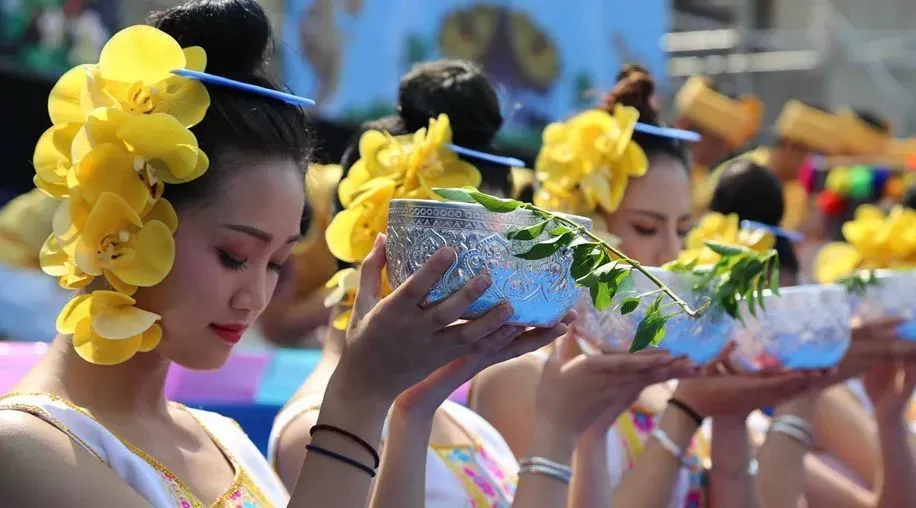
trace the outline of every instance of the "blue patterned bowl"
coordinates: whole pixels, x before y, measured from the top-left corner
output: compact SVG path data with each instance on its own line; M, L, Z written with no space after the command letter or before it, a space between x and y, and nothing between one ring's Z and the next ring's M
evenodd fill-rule
M519 210L508 213L490 212L480 205L463 203L400 199L391 201L389 210L387 250L388 274L393 287L398 287L433 254L442 247L451 246L458 250L458 259L429 293L427 301L431 304L442 300L464 285L483 269L488 269L493 283L486 293L470 307L464 318L470 319L481 315L503 301L510 301L515 312L508 324L538 327L554 326L577 301L579 292L571 275L572 252L565 248L542 260L529 261L514 256L528 250L537 242L549 238L547 227L540 237L531 241L510 241L505 237L509 231L537 224L540 220L531 212ZM579 217L569 217L590 229L592 221Z
M852 294L853 315L865 319L870 319L886 315L903 318L906 320L901 326L899 330L901 337L910 340L916 340L916 271L908 270L895 271L889 270L881 270L876 272L878 284L874 286L867 286L864 298Z
M844 288L838 285L804 285L779 289L782 296L777 296L768 291L764 293L765 312L758 309L756 317L750 315L745 302L741 302L741 311L746 325L736 327L734 337L737 347L732 357L733 362L741 369L753 372L770 368L807 369L821 369L833 367L842 359L850 343L851 337L851 308L849 299Z
M641 273L633 270L633 286L618 291L610 307L600 312L593 306L590 297L583 296L576 308L580 316L580 324L585 336L579 342L587 352L628 350L634 338L639 322L645 317L647 308L656 296L644 297L635 311L622 316L618 308L623 299L656 290L657 286ZM669 351L674 356L686 356L695 363L704 364L714 359L728 343L735 321L722 311L713 308L698 318L692 318L684 314L675 315L666 323L665 334L659 347ZM657 268L646 269L667 285L678 295L694 308L701 306L704 300L704 295L693 290L693 275L672 272ZM675 303L665 295L663 305ZM667 312L674 312L680 309L672 304Z

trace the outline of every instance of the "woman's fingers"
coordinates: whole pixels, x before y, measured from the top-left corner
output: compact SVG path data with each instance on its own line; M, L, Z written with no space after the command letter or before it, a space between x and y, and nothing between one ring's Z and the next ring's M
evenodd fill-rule
M457 251L451 247L444 247L435 253L399 287L394 291L390 298L390 303L394 312L415 313L435 284L447 271L457 259Z
M467 322L446 327L440 331L438 341L454 345L471 346L499 329L513 314L513 310L509 302L503 302L495 307L479 318ZM449 323L456 320L452 319Z
M351 321L351 325L357 322L369 312L379 301L381 297L382 271L386 263L386 235L378 234L373 248L361 264L359 275L359 286L357 290Z
M445 328L461 317L473 303L477 301L488 289L493 282L488 273L480 273L457 291L442 301L429 308L426 313L434 326L438 328ZM511 307L505 304L501 310L508 308L509 315L505 317L506 320L512 316Z

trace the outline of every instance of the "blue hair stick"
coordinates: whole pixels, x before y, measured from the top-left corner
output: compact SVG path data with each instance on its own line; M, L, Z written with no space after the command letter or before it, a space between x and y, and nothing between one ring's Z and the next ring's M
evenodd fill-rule
M651 135L690 142L699 142L702 136L698 133L693 131L659 126L637 122L634 128L635 131Z
M187 69L178 69L171 72L174 74L197 80L206 83L240 90L260 95L285 102L292 105L301 106L312 106L316 104L314 100L271 89L218 76L203 72L195 71Z
M452 144L447 144L446 147L459 154L511 167L525 167L525 162L515 158L495 155L471 149L466 148Z
M805 235L799 232L789 231L779 227L773 226L755 221L745 220L741 220L741 227L743 228L764 230L774 235L785 238L794 243L799 243L804 241Z

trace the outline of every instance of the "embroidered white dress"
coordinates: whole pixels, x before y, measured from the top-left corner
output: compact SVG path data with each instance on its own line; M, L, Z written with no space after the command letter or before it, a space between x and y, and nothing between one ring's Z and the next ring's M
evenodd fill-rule
M141 496L156 508L195 508L206 506L193 495L185 484L164 466L148 455L106 428L86 411L59 397L48 394L13 394L0 397L0 409L27 412L47 422L66 434L102 463L109 467ZM235 471L233 482L212 506L220 508L243 508L286 507L290 496L265 459L236 422L219 414L181 407L193 416L230 461Z
M487 422L474 412L451 401L447 401L441 406L447 416L464 429L474 442L473 446L445 446L431 443L427 453L425 499L427 508L501 508L511 506L517 481L518 465L511 450L498 432ZM320 410L321 395L300 398L281 410L275 420L269 442L269 456L271 464L275 464L278 438L295 418Z

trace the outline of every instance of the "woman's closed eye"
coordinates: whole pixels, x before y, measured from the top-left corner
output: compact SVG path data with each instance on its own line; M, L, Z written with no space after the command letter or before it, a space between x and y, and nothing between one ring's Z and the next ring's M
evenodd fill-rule
M226 267L232 270L241 271L247 269L247 260L242 260L238 259L224 250L222 249L218 249L218 253L221 263ZM278 273L282 270L283 263L279 263L271 261L267 265L268 269Z
M655 236L658 232L658 228L653 226L645 226L637 224L633 224L632 227L637 234L641 236L648 237Z

